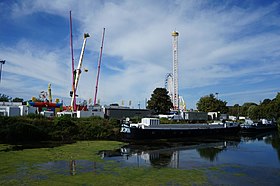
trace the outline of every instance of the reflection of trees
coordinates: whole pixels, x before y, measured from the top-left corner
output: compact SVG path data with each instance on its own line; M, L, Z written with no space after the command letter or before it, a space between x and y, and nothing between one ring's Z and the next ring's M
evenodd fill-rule
M211 162L215 160L218 154L222 151L223 151L223 148L212 147L208 147L206 148L201 148L197 149L197 150L201 157L211 161Z
M150 156L150 162L153 167L158 167L156 168L163 167L167 167L170 163L172 158L173 152L171 151L167 152L163 152L151 153Z
M266 144L271 144L272 146L277 152L278 158L280 162L280 136L279 138L280 134L280 131L274 133L270 136L269 136L264 140Z

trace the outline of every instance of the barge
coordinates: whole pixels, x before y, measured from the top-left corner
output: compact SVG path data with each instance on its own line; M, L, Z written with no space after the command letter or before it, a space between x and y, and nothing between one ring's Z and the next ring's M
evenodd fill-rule
M219 122L215 123L193 124L160 124L160 120L156 118L142 118L141 123L134 124L129 121L129 117L121 124L121 133L123 140L141 140L164 139L181 139L203 137L215 137L233 135L238 134L240 127L239 123L233 122Z
M277 130L277 126L275 122L269 121L265 119L262 119L258 122L253 122L252 120L248 119L246 119L245 122L240 125L241 129L241 133L255 133L266 132L270 131Z

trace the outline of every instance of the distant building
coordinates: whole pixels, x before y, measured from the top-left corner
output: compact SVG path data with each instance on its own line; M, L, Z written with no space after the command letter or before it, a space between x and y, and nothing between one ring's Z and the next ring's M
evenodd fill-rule
M207 112L183 112L183 118L184 120L193 121L206 121L208 120L208 116Z
M0 115L3 116L20 116L20 108L16 106L0 106Z
M20 110L20 116L24 116L30 114L36 114L37 110L37 108L35 107L25 105L21 105L19 106Z
M150 116L151 114L151 110L147 109L132 109L128 107L124 107L113 104L115 105L105 106L105 116L106 118L123 119L127 117L131 118L133 117L137 117L141 118Z

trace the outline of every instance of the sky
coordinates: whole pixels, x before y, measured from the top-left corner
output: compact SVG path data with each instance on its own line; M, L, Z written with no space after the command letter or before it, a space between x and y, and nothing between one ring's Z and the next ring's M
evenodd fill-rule
M46 91L51 82L53 98L58 98L66 104L70 104L70 94L72 77L71 65L69 11L72 10L73 38L75 68L77 68L83 41L83 33L90 33L84 55L83 68L87 68L89 72L82 72L79 83L77 92L79 96L78 101L93 99L96 83L97 67L101 44L102 30L106 28L101 67L100 78L97 97L102 105L108 105L114 103L127 106L131 100L133 108L144 108L145 100L149 100L154 89L164 87L166 74L172 73L172 38L171 34L175 29L178 33L179 93L185 100L187 109L195 109L200 98L210 94L214 94L229 105L240 104L247 102L259 103L266 98L273 99L280 90L280 1L245 0L119 0L80 0L0 0L0 60L5 60L0 85L0 93L14 98L18 97L28 100L33 96L38 97L41 91Z

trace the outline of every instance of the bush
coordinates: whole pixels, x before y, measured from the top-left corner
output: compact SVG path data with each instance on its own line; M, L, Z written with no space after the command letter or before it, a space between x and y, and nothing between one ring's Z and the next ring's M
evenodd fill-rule
M119 139L119 135L120 125L117 120L113 119L104 119L99 117L81 118L72 118L68 116L64 116L52 119L47 118L39 116L31 115L30 116L18 117L6 117L0 116L0 140L3 141L8 142L35 141L50 140L68 142L75 140L83 140L106 139Z
M33 141L39 141L48 139L48 135L42 130L43 129L32 124L26 123L26 121L22 120L18 120L16 121L11 123L11 122L6 123L1 125L0 132L0 140L4 141L13 142ZM9 121L13 121L12 119Z
M52 137L55 139L59 139L63 141L67 141L75 139L76 136L78 132L78 128L76 124L73 122L71 117L67 116L62 116L54 119L53 130Z

